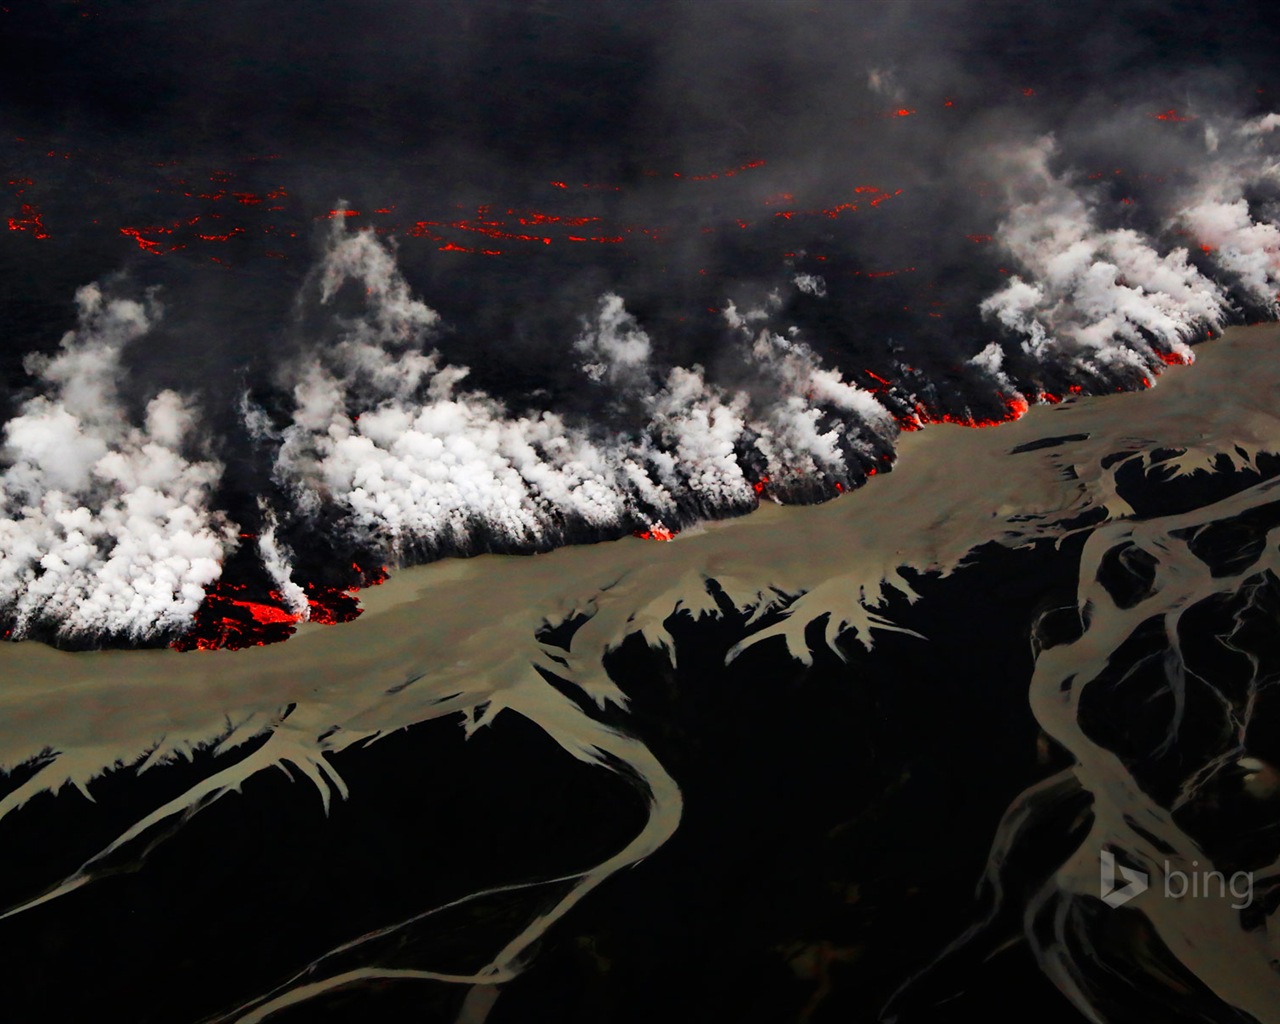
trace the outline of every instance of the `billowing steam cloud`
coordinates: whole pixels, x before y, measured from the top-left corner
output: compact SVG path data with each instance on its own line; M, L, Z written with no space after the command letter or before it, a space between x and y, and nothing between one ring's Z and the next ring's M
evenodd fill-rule
M1265 203L1251 203L1247 194L1264 184L1280 185L1280 165L1265 147L1265 139L1280 123L1280 115L1271 114L1246 123L1229 131L1228 140L1236 152L1219 156L1209 166L1193 200L1188 203L1180 219L1195 236L1200 246L1252 303L1272 318L1280 312L1280 229L1271 220L1258 218L1255 208ZM1218 148L1216 137L1209 147L1216 152ZM1274 215L1274 201L1267 212Z
M296 405L279 453L276 473L290 486L305 512L332 501L348 515L353 526L389 552L471 550L477 530L486 529L511 546L535 544L559 517L602 525L626 519L626 497L617 487L617 476L634 467L612 462L597 447L554 415L512 417L494 398L460 388L467 369L443 365L422 347L438 317L426 305L412 297L389 252L370 234L347 235L339 225L322 269L320 300L329 304L347 281L355 281L365 290L364 313L340 323L341 338L302 363L293 392Z
M132 423L117 391L122 348L147 334L158 312L154 305L107 296L95 285L78 291L79 326L62 339L60 352L50 358L28 358L28 368L42 387L4 427L3 473L0 477L0 601L16 638L48 626L64 637L140 637L186 625L203 599L205 588L220 576L222 556L234 545L234 528L208 504L222 471L218 462L186 458L194 427L194 410L174 391L160 391L147 404L143 424Z
M1262 150L1259 138L1275 124L1273 115L1241 125L1205 128L1205 144L1213 159L1197 164L1195 179L1166 228L1194 239L1194 246L1221 272L1212 278L1191 262L1187 244L1167 245L1133 228L1106 228L1099 203L1067 172L1056 173L1049 165L1058 148L1051 136L1006 153L1005 181L1011 195L1011 209L997 236L1022 269L1003 288L983 301L980 310L1021 338L1024 350L1038 362L1066 362L1102 380L1127 367L1146 372L1162 361L1192 361L1187 342L1223 325L1242 301L1270 318L1278 314L1277 292L1280 287L1280 229L1270 222L1265 204L1250 202L1245 193L1278 180L1277 165Z
M1190 264L1185 247L1160 254L1151 240L1131 229L1102 230L1084 197L1048 167L1053 141L1046 139L1017 153L1013 162L1014 188L1034 194L1016 203L1000 231L1000 240L1026 271L982 303L982 311L1024 338L1023 347L1039 362L1065 357L1100 377L1128 365L1146 371L1156 362L1156 348L1190 361L1189 339L1209 326L1219 327L1227 313L1225 296L1219 287Z
M574 343L586 387L599 388L605 403L637 409L635 428L604 431L548 411L516 415L491 396L462 386L468 372L425 350L438 316L411 293L390 252L372 233L349 233L338 219L320 274L319 302L330 306L349 283L363 294L360 315L338 318L339 340L306 357L295 370L293 418L283 431L276 472L305 513L335 504L365 540L396 556L475 551L481 544L509 549L545 546L569 536L606 533L744 510L755 502L755 483L827 477L846 486L875 455L866 434L888 441L897 428L877 399L824 368L804 343L748 325L769 315L760 310L741 316L730 303L725 317L740 333L740 354L763 397L727 393L708 382L701 366L659 369L652 364L652 341L616 294L606 294Z

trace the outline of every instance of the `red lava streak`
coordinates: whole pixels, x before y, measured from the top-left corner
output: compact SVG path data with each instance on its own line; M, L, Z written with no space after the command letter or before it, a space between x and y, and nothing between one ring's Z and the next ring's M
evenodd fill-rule
M202 240L207 241L224 242L228 241L233 237L244 234L244 228L237 227L224 234L203 234L197 233L196 237Z
M235 650L281 641L292 635L299 616L277 605L232 596L236 592L243 591L245 586L220 582L209 588L190 631L169 646L178 651L227 649ZM274 601L283 601L278 591L269 591L267 596Z
M50 237L42 222L40 213L35 207L29 204L21 204L21 216L17 218L12 217L8 218L8 226L10 231L29 231L36 239L46 239Z
M276 590L267 590L267 600L254 600L237 595L247 591L246 585L220 581L210 587L189 631L169 646L179 651L229 649L234 650L284 641L294 633L301 616L286 609L282 595ZM352 568L359 577L359 583L345 587L308 584L304 587L308 604L308 621L328 625L351 621L363 612L356 595L359 590L380 584L389 577L385 567L364 571L354 562Z
M134 239L140 248L157 255L163 255L165 250L160 242L143 237L143 232L152 233L171 233L171 229L160 227L134 228L123 227L119 229L121 234Z
M1159 121L1172 122L1188 122L1194 119L1190 116L1182 115L1175 109L1170 109L1163 112L1151 114L1150 116Z
M922 404L917 404L914 412L898 420L903 431L910 432L917 431L930 424L947 423L972 428L986 428L1019 419L1028 411L1030 404L1025 398L1019 395L1010 398L1000 395L1009 413L1002 418L982 418L957 416L946 413L937 413L927 410Z
M879 383L869 390L874 394L878 394L887 389L893 388L891 382L870 370L864 368L863 372Z
M867 211L903 192L858 184L847 194L804 209L789 208L796 198L786 191L763 197L738 191L739 208L712 214L714 221L687 220L651 225L618 222L602 211L505 209L497 203L478 205L473 215L455 214L417 220L429 211L414 214L398 224L380 220L370 227L379 234L430 240L439 252L494 257L522 257L536 249L559 246L663 244L686 232L749 231L768 222L754 215L760 206L782 206L774 214L783 220L817 218L830 220ZM285 185L251 186L231 170L198 171L186 168L161 174L153 191L199 202L175 212L175 219L152 226L116 226L114 230L151 255L166 255L185 250L192 257L232 267L234 260L200 251L206 244L239 241L234 252L241 258L263 257L274 260L289 258L277 240L298 237L286 224L240 220L213 211L214 207L233 210L232 201L250 217L252 211L301 213ZM712 171L642 170L642 176L668 182L676 189L732 188L723 181L766 166L766 160L758 158ZM340 207L308 211L314 219L366 223L366 212L384 218L401 212L398 205L384 200L363 210ZM567 180L552 180L549 185L574 197L585 191L621 191L635 186ZM25 230L40 238L48 237L35 207L22 206L23 216L8 219L12 231ZM8 180L16 195L33 181L16 175ZM151 166L167 169L182 166L178 161L151 161ZM904 117L916 111L903 107L895 115ZM268 241L269 248L251 243ZM249 160L276 159L270 155Z
M673 540L679 531L666 528L663 524L658 523L650 526L649 530L639 530L633 531L633 536L639 539L665 542Z

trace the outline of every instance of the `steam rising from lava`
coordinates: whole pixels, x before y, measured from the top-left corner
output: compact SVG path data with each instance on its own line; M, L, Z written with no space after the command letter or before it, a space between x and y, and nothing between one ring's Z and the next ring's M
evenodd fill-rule
M195 409L178 394L164 389L149 399L141 423L133 421L118 391L122 349L144 338L160 311L155 304L108 296L96 285L78 291L79 326L62 338L60 352L50 357L31 356L26 365L41 388L4 427L3 473L0 477L0 604L11 618L13 638L22 638L35 626L53 626L63 638L140 638L186 625L203 599L205 588L220 576L222 559L235 544L233 526L209 505L222 471L218 461L187 457L198 446Z
M886 450L897 429L891 416L871 394L843 381L806 344L770 331L763 309L742 315L731 304L725 312L751 392L729 393L708 382L702 366L661 368L653 365L651 339L616 294L604 294L573 345L585 380L629 424L606 430L546 410L517 414L485 392L463 388L468 369L447 364L426 346L439 317L411 292L388 247L369 232L350 233L338 218L319 272L318 303L331 310L345 287L360 308L354 315L333 314L337 337L309 352L290 370L294 408L283 428L275 472L305 515L335 505L356 533L392 558L551 546L566 537L614 534L664 521L671 525L744 510L755 504L752 466L780 493L827 478L848 486L876 456L875 440ZM252 422L269 431L263 414L254 412Z
M1226 314L1223 291L1188 263L1185 247L1161 255L1144 236L1131 229L1101 229L1083 197L1049 169L1052 141L1047 139L1016 154L1010 180L1015 192L1029 185L1034 197L1017 200L998 237L1027 272L1029 280L1016 275L1002 289L982 302L982 311L1024 338L1024 349L1041 363L1062 352L1100 378L1126 365L1149 371L1155 364L1154 344L1189 362L1188 340L1208 327L1219 327Z
M1213 157L1197 164L1164 231L1191 235L1204 266L1191 263L1187 244L1168 246L1135 228L1106 228L1099 222L1107 217L1105 195L1082 186L1078 173L1054 170L1051 164L1059 149L1051 136L1002 153L1001 178L1011 197L1011 208L996 237L1024 271L980 304L983 313L1022 338L1022 348L1038 362L1062 361L1076 366L1090 379L1103 382L1128 368L1148 374L1162 362L1190 362L1192 357L1188 343L1220 328L1244 303L1261 315L1273 318L1280 309L1280 230L1270 220L1274 204L1247 200L1246 193L1280 184L1276 163L1256 143L1265 119L1245 124L1227 122L1207 130L1206 145Z

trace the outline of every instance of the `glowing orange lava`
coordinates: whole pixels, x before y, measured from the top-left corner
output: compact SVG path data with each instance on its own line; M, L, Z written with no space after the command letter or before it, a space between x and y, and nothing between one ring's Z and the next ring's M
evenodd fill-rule
M8 226L10 231L28 231L37 239L46 239L50 237L42 222L41 215L37 208L30 204L22 204L20 214L17 218L12 217L8 218Z
M666 528L661 522L651 525L649 529L633 531L633 536L639 539L665 542L673 540L679 531Z
M900 428L907 432L917 431L930 424L947 423L972 428L986 428L1019 419L1028 411L1030 404L1021 394L1010 397L1000 395L1008 412L1006 416L999 418L981 418L932 412L918 402L913 413L899 419Z
M234 650L284 641L293 635L302 616L286 609L283 597L278 590L267 590L266 600L255 600L242 596L248 589L246 585L219 581L208 588L203 602L188 633L169 645L177 651L230 649ZM389 577L385 566L367 572L354 562L352 568L361 581L346 588L308 584L304 587L308 605L308 620L313 623L328 625L351 621L360 615L362 610L355 595L359 590L380 584Z
M873 394L877 394L887 389L892 388L892 383L870 370L865 369L862 371L874 380L878 382L877 385L869 389Z
M162 256L165 250L161 242L143 237L143 233L155 234L159 233L166 234L172 233L172 229L161 227L149 227L139 228L123 227L119 229L120 234L133 238L140 248L148 252Z
M236 227L223 234L204 234L198 233L194 236L204 241L224 242L228 241L233 237L244 234L244 229L240 227Z

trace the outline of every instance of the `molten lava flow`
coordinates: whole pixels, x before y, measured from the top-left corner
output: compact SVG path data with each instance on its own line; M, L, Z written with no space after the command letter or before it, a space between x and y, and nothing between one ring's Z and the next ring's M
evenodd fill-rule
M930 424L947 423L972 428L985 428L1020 419L1028 410L1031 404L1021 395L1007 397L1002 394L1000 396L1007 410L1007 415L999 418L981 418L970 416L961 416L930 411L922 403L917 403L913 412L898 419L902 431L911 432L919 430Z
M862 371L878 383L868 390L873 394L878 394L883 392L892 388L892 383L879 375L868 369Z
M233 650L282 642L292 636L302 616L285 608L282 593L273 589L266 591L265 601L243 596L251 590L248 585L219 581L208 589L190 630L169 646L179 651L229 649ZM356 596L359 590L383 583L389 577L385 566L366 571L354 562L352 568L358 581L345 587L309 584L304 587L308 603L307 621L324 625L350 622L363 612Z
M309 621L319 624L328 625L352 621L363 612L356 595L359 590L378 585L386 581L389 575L385 566L366 571L353 561L352 568L360 582L349 585L345 588L308 583L304 588L309 605Z
M332 625L352 621L362 613L358 600L351 594L341 588L333 587L322 587L309 583L305 588L309 609L309 621L323 625Z
M240 227L236 227L223 234L205 234L197 233L195 237L204 241L223 242L229 241L232 238L244 234L244 229Z
M831 207L802 210L789 209L774 212L774 217L789 221L798 216L835 218L845 212L853 212L859 209L859 203L847 201ZM903 190L899 189L892 192L883 191L877 187L864 185L853 188L855 194L873 194L867 205L873 208L890 199L902 194ZM783 201L789 201L794 197L789 193L780 193L763 199L764 205L777 205Z
M165 250L161 243L155 240L146 238L143 233L154 234L171 234L173 229L162 227L151 227L139 228L123 227L119 229L121 234L134 239L138 246L145 251L162 256Z
M651 525L648 530L639 530L633 531L633 536L642 540L663 541L672 541L679 531L666 528L663 523L659 522Z
M1182 115L1175 109L1171 108L1163 112L1151 114L1150 116L1156 120L1168 122L1188 122L1194 119L1192 116Z
M50 237L42 222L41 215L37 208L30 204L21 204L21 216L16 218L12 217L8 219L9 231L29 231L36 239L46 239Z
M1015 420L1020 418L1028 412L1030 405L1028 401L1021 395L1016 396L1005 400L1005 404L1010 414L1009 418Z
M650 225L619 223L599 213L556 209L538 210L507 208L492 204L478 205L473 216L448 216L369 225L376 233L430 239L440 252L493 257L529 254L530 246L549 247L557 244L622 246L644 237L655 243L667 243L678 233L701 230L709 234L730 227L746 231L762 223L747 211L762 200L743 195L744 206L711 224L684 221ZM154 192L202 201L203 209L186 211L171 221L148 226L126 226L115 229L150 255L163 255L236 239L296 238L298 233L281 224L226 220L215 228L206 222L224 218L208 204L272 211L286 210L280 201L292 198L285 185L242 181L238 171L216 170L199 173L166 171L155 183ZM808 209L776 211L779 218L807 217L833 219L875 206L902 193L868 185L852 187L853 196ZM642 171L643 176L677 182L698 182L701 189L709 182L729 179L765 166L763 157L699 173L675 171ZM397 204L385 202L366 211L341 207L316 212L315 219L364 223L373 216L387 217L397 212ZM48 237L34 207L23 206L23 216L9 219L11 230L31 230L36 237ZM622 190L618 185L555 179L550 187L566 192ZM784 191L763 199L765 207L791 203L795 196ZM271 259L289 258L278 243L256 254ZM16 177L8 181L18 195L32 180ZM167 169L181 165L179 161L151 161L150 166ZM228 259L206 254L210 261L230 267ZM916 112L903 107L898 117ZM496 241L512 244L497 248Z
M294 633L299 616L282 608L283 601L278 591L268 591L267 596L274 604L233 596L245 592L248 586L219 581L208 589L190 630L169 646L178 651L227 649L233 650L283 641Z

